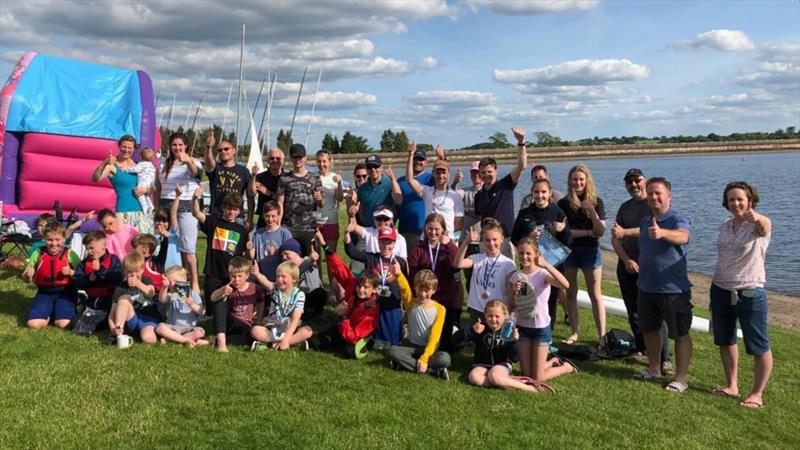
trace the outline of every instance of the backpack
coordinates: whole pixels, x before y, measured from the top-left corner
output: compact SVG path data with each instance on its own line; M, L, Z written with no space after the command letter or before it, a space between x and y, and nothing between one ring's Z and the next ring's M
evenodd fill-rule
M621 358L629 355L633 350L635 346L635 340L632 334L624 330L614 328L607 332L605 336L606 348L604 357L609 358Z

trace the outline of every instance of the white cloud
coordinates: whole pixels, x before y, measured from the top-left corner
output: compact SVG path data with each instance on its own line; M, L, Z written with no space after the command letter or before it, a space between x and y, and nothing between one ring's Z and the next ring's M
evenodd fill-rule
M497 99L493 93L461 90L440 90L438 91L421 91L407 97L406 100L415 105L423 105L427 108L438 106L459 107L477 107L489 105Z
M434 58L430 56L426 56L428 57L423 58L421 62L421 66L425 69L432 69L438 66L438 61Z
M739 30L716 29L701 33L690 39L678 41L672 44L673 48L680 50L700 50L707 49L728 52L738 52L755 50L756 46L744 32Z
M599 0L468 0L464 3L474 11L476 11L481 7L487 7L492 11L496 13L510 15L531 15L557 13L573 11L582 11L594 8L599 2Z
M352 118L337 118L315 115L311 128L325 127L336 128L346 128L353 129L365 127L368 123L364 120ZM296 129L300 128L304 130L307 128L310 117L310 115L298 115L296 119L295 126ZM291 122L291 116L288 116L287 120Z
M365 106L374 105L377 101L376 95L365 93L360 91L350 92L343 92L339 91L333 92L321 91L317 94L316 105L315 109L322 110L336 110L353 109ZM294 96L287 96L274 102L274 106L283 106L294 107L296 100L296 91ZM314 93L312 92L302 94L300 103L301 107L310 107L313 101ZM303 92L308 92L306 85Z
M596 60L582 59L539 68L515 70L494 69L494 79L500 83L515 84L560 85L590 85L603 84L611 82L639 80L649 76L649 69L645 66L633 63L626 59L606 59Z
M796 43L780 43L778 44L764 44L759 47L759 59L766 62L788 62L800 65L800 44Z

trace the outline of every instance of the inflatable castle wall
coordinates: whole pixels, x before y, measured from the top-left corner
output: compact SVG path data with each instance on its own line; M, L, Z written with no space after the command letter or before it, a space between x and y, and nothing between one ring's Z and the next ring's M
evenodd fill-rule
M43 212L52 212L54 201L59 200L65 212L75 208L81 213L104 208L114 208L116 195L108 180L98 183L91 182L92 171L109 155L117 153L117 140L124 135L133 135L139 144L133 158L138 161L139 148L160 148L160 137L155 121L155 109L151 79L145 72L111 67L43 55L31 52L20 59L0 92L0 199L5 217L30 221Z

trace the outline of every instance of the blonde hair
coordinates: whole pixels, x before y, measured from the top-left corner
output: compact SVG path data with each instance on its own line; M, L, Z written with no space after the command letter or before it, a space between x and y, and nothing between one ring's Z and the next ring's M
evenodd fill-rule
M567 198L571 209L576 211L581 208L581 200L579 199L579 195L574 189L571 182L572 176L575 172L580 172L584 174L586 178L584 193L584 198L590 201L593 205L597 206L597 194L595 185L589 168L583 164L578 164L569 170L567 182L568 189L566 197Z
M507 305L500 300L496 299L489 301L486 305L484 309L484 316L488 310L491 309L496 308L501 309L504 313L504 315L508 315L509 313Z
M518 249L524 245L528 245L532 247L536 252L537 253L541 253L539 247L538 241L536 241L536 240L526 236L522 238L518 241L517 248Z
M434 273L431 270L425 269L420 271L414 276L413 283L415 291L426 290L436 290L439 284L438 279Z
M188 277L188 273L186 269L181 266L175 265L170 267L165 271L164 276L168 278L178 275L182 276L186 279Z
M299 279L299 267L294 263L290 261L285 261L277 266L276 270L276 274L284 274L290 276L296 283Z
M236 273L249 272L252 263L250 259L242 256L234 256L230 261L228 265L228 269L229 273Z
M131 252L125 256L122 262L123 269L127 273L140 271L144 269L145 261L143 257L139 254L135 252Z
M141 150L139 155L140 159L140 161L152 161L154 156L154 151L153 149L148 147Z

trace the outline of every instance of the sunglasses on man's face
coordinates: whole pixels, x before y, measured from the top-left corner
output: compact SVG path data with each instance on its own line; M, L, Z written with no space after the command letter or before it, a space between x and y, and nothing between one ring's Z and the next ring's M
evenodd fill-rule
M282 161L282 158L280 157L268 157L269 161Z
M631 179L625 180L625 181L627 185L632 185L640 183L643 179L641 178L633 178L635 179Z
M367 168L367 170L377 170L381 168L381 166L372 166L368 165Z
M376 219L375 220L380 222L389 221L392 219L387 216L378 216L374 218Z
M218 148L218 151L229 151L233 149L232 147L222 147Z

